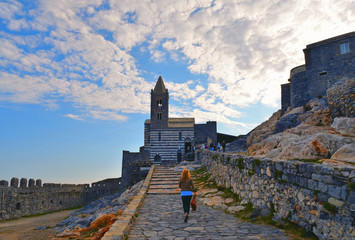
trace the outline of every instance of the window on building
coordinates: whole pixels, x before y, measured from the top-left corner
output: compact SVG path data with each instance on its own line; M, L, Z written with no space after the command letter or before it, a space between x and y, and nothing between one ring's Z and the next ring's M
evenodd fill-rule
M341 54L345 54L350 52L349 42L342 42L344 43L340 43L340 50Z
M325 75L329 74L328 73L327 71L323 71L317 74L320 76Z
M157 106L161 107L162 105L162 99L157 99Z
M161 132L159 132L158 139L160 142L161 140Z
M182 140L182 132L179 132L179 140Z
M160 120L162 119L162 113L157 113L157 119Z

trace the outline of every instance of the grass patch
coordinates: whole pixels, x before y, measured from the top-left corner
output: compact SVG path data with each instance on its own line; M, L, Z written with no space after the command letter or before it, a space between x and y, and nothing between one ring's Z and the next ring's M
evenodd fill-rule
M238 194L237 194L233 192L232 193L232 189L231 187L229 188L224 188L220 191L223 191L223 194L221 196L224 198L231 198L233 199L235 204L237 204L241 202L241 199Z
M355 183L352 182L348 184L348 189L351 191L355 190Z
M274 177L277 179L282 178L283 172L278 170L275 170L274 173Z
M306 112L312 110L312 107L308 104L307 104L303 106L304 112Z
M238 158L237 161L237 166L240 172L241 171L243 171L241 170L245 168L243 160L243 158Z
M334 215L335 214L338 212L337 207L332 204L328 202L324 202L323 207L323 208L329 212L330 213Z
M322 164L324 160L320 159L293 159L295 160L307 163L317 163Z
M255 165L260 166L261 161L259 159L255 159L254 162Z
M323 124L322 120L318 120L320 121L315 125L317 126L321 126L321 127L325 125Z

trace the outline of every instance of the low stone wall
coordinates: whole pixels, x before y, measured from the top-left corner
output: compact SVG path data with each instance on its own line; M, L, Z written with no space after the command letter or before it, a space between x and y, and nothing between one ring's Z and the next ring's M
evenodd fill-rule
M24 216L33 215L50 212L76 207L84 205L103 196L114 194L122 190L120 185L109 184L97 185L91 187L87 184L81 184L77 185L73 184L62 184L46 183L41 186L41 181L37 180L38 184L34 185L31 180L27 187L27 180L21 179L20 187L18 187L18 181L16 177L11 180L11 186L9 186L7 181L3 180L0 186L0 220L16 218Z
M111 227L108 232L107 231L101 240L122 240L126 239L125 237L129 232L133 224L145 197L147 192L149 188L150 182L156 165L152 165L141 188L139 192L131 201L119 217Z
M355 183L355 167L343 166L328 166L320 164L308 163L297 161L293 161L273 160L265 158L259 158L233 154L214 152L206 150L198 150L196 154L196 160L200 160L202 164L209 172L217 184L227 187L232 187L232 191L238 194L244 202L251 202L254 207L261 207L267 205L269 208L274 207L275 213L280 219L286 219L295 223L318 236L321 239L355 239L355 191L353 187ZM330 213L327 206L336 207L336 213Z

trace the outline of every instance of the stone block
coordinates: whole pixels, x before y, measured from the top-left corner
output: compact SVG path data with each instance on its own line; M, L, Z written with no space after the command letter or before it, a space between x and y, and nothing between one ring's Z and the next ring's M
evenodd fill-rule
M341 199L341 192L342 188L334 185L329 185L328 188L328 194L332 197L339 199Z
M308 180L309 179L305 178L299 176L296 176L296 183L300 186L304 188L308 188Z
M41 179L37 179L36 182L36 186L38 187L42 187L42 180Z
M17 188L19 183L19 179L14 177L14 178L11 179L11 184L10 182L11 187Z
M333 177L330 175L322 175L314 173L312 175L312 179L322 182L330 184L334 183L333 182Z
M339 208L342 208L345 204L345 202L339 200L331 197L331 198L328 199L328 202L333 205Z
M324 193L327 193L328 187L328 185L322 182L319 182L318 185L317 190L318 190Z
M319 202L325 202L329 199L329 195L325 194L321 192L317 194L317 198Z
M1 180L0 182L0 186L8 187L8 183L9 185L8 181L4 180Z
M355 191L354 190L350 192L347 198L347 201L352 204L355 204Z
M341 197L342 200L346 200L348 196L349 192L348 186L347 185L343 185L345 186L342 186Z
M35 185L35 180L31 178L32 179L29 179L28 187L34 187Z
M312 180L313 179L308 179L308 188L314 190L318 190L318 181Z
M282 163L276 163L275 166L276 170L281 171L283 171L283 167Z

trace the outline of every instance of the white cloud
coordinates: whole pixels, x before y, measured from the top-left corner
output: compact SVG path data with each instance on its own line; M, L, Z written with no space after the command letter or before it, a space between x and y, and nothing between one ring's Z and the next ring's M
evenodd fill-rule
M56 107L58 98L70 102L81 111L86 111L87 116L97 119L126 120L126 113L148 113L150 101L149 92L153 84L139 76L144 69L139 69L138 60L133 58L130 51L136 46L150 54L151 59L156 62L165 61L168 56L175 61L187 60L189 70L193 73L206 74L207 79L198 84L189 82L181 83L166 82L171 96L174 100L185 105L176 108L173 114L179 116L192 115L201 120L216 120L228 124L236 124L242 127L249 127L236 121L243 113L236 109L259 103L276 108L280 98L280 84L286 82L291 68L304 63L302 50L307 44L351 31L355 28L354 1L341 1L329 0L317 1L299 0L245 1L208 1L204 0L188 1L161 0L152 2L148 1L128 0L116 1L88 0L73 1L69 0L48 1L42 0L37 3L38 8L25 11L22 4L16 1L0 3L0 18L9 30L0 33L0 100L5 101L36 103ZM29 31L23 34L16 34L21 30Z
M67 114L63 116L66 117L81 121L83 121L83 120L79 115L71 114Z

